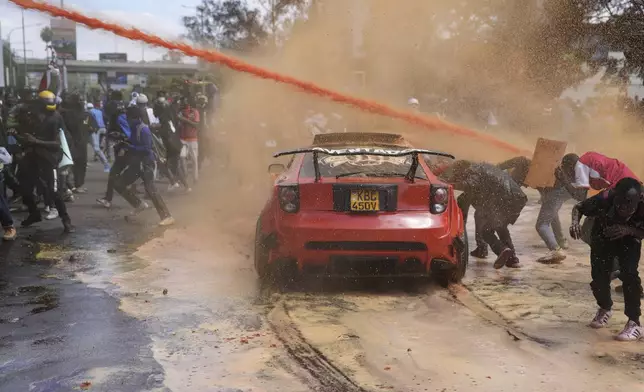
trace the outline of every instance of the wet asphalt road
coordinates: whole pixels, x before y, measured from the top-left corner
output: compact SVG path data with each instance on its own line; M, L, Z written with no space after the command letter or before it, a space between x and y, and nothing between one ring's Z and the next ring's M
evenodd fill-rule
M19 230L19 238L15 243L0 243L0 392L32 391L37 392L70 391L89 386L91 391L164 391L162 369L152 356L149 338L146 334L143 322L128 316L119 310L119 299L110 295L110 288L93 288L74 279L74 271L95 275L102 266L96 254L115 259L123 258L122 264L131 262L123 257L137 245L160 232L155 226L156 213L146 214L145 218L151 222L126 223L122 216L127 212L125 201L116 197L117 206L110 211L96 205L95 200L105 189L107 175L101 171L97 163L91 163L88 172L88 194L78 195L76 201L67 205L78 232L63 236L60 220L44 222L32 228ZM74 251L75 256L61 260L51 260L49 254L55 255L57 250ZM92 386L82 384L90 377L95 380ZM14 219L19 222L25 214L15 214Z

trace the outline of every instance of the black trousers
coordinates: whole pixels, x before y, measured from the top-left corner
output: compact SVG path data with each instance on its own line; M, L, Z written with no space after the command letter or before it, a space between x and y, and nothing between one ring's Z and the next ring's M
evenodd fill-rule
M63 222L69 222L70 220L60 187L59 186L57 169L51 165L36 158L26 158L20 162L19 176L19 180L23 202L28 208L30 216L39 216L40 214L34 195L34 190L41 181L42 189L45 200L51 200L55 206Z
M611 241L596 239L591 239L591 269L592 281L590 285L599 308L610 310L613 304L610 285L612 273L614 269L614 259L618 260L620 273L618 278L622 281L626 315L630 320L639 321L641 314L641 295L642 288L638 270L641 250L641 241L637 240L632 237L625 237L619 240Z
M465 224L467 223L468 215L469 215L470 201L467 193L462 193L457 199L457 204L462 211ZM475 235L476 247L478 248L487 250L488 245L484 239L481 230L481 226L480 217L477 221L475 213Z
M485 243L490 246L491 250L498 256L504 249L508 248L514 251L515 250L508 227L509 225L500 226L500 227L487 221L484 217L479 217L477 220L477 215L475 212L475 220L477 228L480 232L481 237Z
M74 185L75 188L80 188L84 186L86 177L87 166L88 160L87 148L88 140L76 140L75 143L75 152L73 158L74 163L73 167Z
M157 190L154 181L154 169L153 162L145 159L131 158L127 167L123 173L117 177L114 186L115 190L126 199L131 206L135 208L139 207L142 202L131 189L130 186L140 178L143 180L145 190L155 207L162 220L170 216L169 211L164 201Z
M106 200L111 202L113 198L114 191L115 185L117 179L122 173L126 168L128 164L128 158L127 154L121 155L117 153L114 160L113 164L111 167L108 179L107 188L105 198Z

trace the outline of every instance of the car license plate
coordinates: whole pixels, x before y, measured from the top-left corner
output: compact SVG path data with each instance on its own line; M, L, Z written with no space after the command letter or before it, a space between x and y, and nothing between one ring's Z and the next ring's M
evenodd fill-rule
M351 211L380 211L379 196L379 191L373 190L352 190L351 193L350 203L351 201L350 207Z

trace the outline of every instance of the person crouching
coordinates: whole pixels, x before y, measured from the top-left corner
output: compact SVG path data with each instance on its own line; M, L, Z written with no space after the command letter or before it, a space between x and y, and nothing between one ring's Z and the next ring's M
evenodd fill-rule
M641 241L644 237L644 201L642 184L636 178L623 178L616 183L613 189L609 189L578 204L573 208L570 234L573 239L582 239L582 230L579 219L584 216L596 218L590 235L591 259L591 288L599 309L589 326L596 329L606 327L612 314L611 281L614 260L617 259L619 266L619 278L623 284L625 311L628 320L624 328L615 338L620 341L636 341L644 338L644 331L640 325L642 288L638 270L641 253Z
M164 201L157 190L154 181L154 165L155 159L152 142L152 135L148 126L142 121L141 112L137 106L132 106L128 108L126 113L131 132L129 139L128 154L128 162L125 171L116 178L114 186L115 190L126 199L134 209L130 217L138 214L147 208L147 204L138 198L136 195L129 187L140 178L142 179L146 193L154 205L161 219L160 226L167 226L174 223L174 219L171 215Z
M486 163L474 163L467 161L461 160L456 162L440 177L452 184L456 190L463 191L459 205L466 215L469 204L475 208L475 220L482 238L497 256L493 268L499 269L505 266L512 268L520 268L520 263L515 251L508 227L516 222L528 199L522 189L511 177L508 173L493 165Z

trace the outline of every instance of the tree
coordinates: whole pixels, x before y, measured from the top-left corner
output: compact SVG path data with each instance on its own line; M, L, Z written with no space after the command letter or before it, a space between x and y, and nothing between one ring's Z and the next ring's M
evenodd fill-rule
M40 30L40 36L43 42L45 42L48 47L50 45L48 44L52 41L53 37L53 33L52 29L48 26L47 26Z
M187 37L195 41L227 49L245 51L264 44L268 34L262 23L260 11L256 8L251 8L244 0L202 0L202 4L197 7L197 15L184 17L182 22L188 31Z
M264 12L264 24L269 33L271 34L276 45L281 41L288 32L292 26L294 21L304 15L313 0L258 0Z
M176 51L171 50L162 56L162 62L177 64L182 63L182 61L184 57L183 53Z

